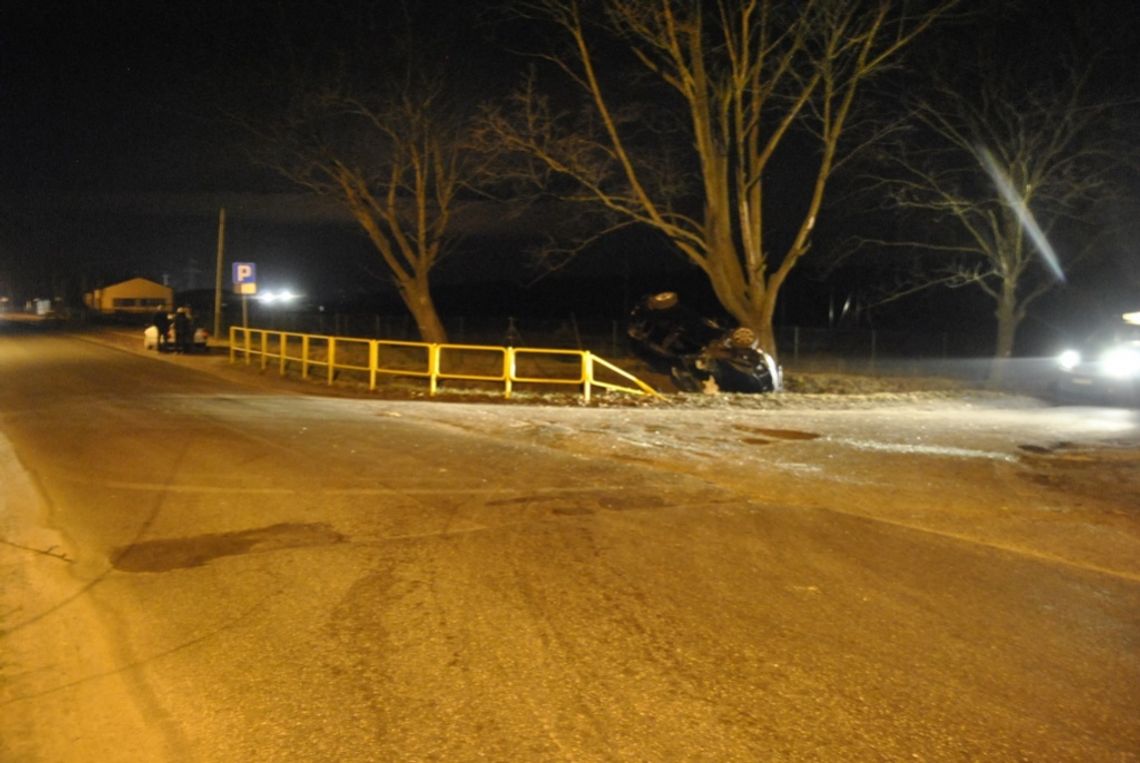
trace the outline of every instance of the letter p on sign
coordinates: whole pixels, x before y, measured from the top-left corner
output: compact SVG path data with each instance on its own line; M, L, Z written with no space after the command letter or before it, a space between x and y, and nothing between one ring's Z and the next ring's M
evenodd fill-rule
M233 279L236 284L246 283L254 281L255 271L255 267L253 263L235 262L233 265Z

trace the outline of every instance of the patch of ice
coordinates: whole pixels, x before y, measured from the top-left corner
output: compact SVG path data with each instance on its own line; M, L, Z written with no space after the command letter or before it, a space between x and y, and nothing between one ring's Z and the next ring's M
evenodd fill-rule
M1018 459L1011 454L999 452L938 445L929 445L906 443L894 443L859 439L837 438L830 438L832 442L862 450L922 455L943 456L966 458L977 458L1014 462Z
M815 474L821 473L823 469L820 465L815 464L788 462L770 462L772 466L784 471Z

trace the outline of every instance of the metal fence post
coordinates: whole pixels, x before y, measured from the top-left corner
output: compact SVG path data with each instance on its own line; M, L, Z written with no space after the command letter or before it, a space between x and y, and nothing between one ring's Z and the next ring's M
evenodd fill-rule
M369 390L374 391L377 386L377 380L379 361L379 340L373 340L369 342ZM377 319L379 322L379 315Z
M515 348L508 346L505 351L504 356L504 381L505 385L504 394L504 398L507 399L511 398L513 377L515 376L516 369Z
M437 390L440 365L440 346L434 343L429 345L429 396L434 396Z
M593 380L593 354L587 351L583 353L582 357L584 382L583 393L584 403L589 405L591 397L591 391Z

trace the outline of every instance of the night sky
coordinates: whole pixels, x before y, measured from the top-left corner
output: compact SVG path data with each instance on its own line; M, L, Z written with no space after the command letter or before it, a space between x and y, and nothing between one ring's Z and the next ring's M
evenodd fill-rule
M239 134L223 116L232 103L254 99L269 81L275 60L283 56L267 38L283 39L278 23L270 36L269 20L281 17L271 3L197 4L153 2L19 2L5 6L2 29L5 147L1 155L7 258L18 247L44 261L41 269L24 262L18 269L41 281L59 261L78 268L89 284L139 271L182 288L212 284L218 208L225 205L230 219L227 241L243 259L280 259L281 278L304 279L306 272L290 273L313 255L314 242L326 241L338 249L357 238L342 217L301 209L299 226L281 226L305 199L294 187L249 163ZM295 29L311 24L307 18L294 16ZM291 194L282 210L279 194Z
M390 287L375 254L355 222L337 205L321 200L248 160L248 137L232 123L231 113L254 114L261 103L279 102L296 68L329 66L337 56L373 62L377 76L385 76L387 34L398 2L125 2L121 0L91 4L15 0L0 11L4 146L0 154L0 288L20 298L60 289L66 279L72 292L140 273L180 289L212 287L219 207L227 208L226 257L257 262L263 283L291 287L327 300ZM440 35L425 42L435 56L461 64L454 71L480 93L507 85L520 72L519 61L490 39L475 4L438 0L414 3ZM443 284L472 277L462 259L478 259L477 275L529 282L536 274L511 272L529 242L494 224L502 215L475 204L456 215L475 257L450 257L441 264L436 279Z
M324 294L343 294L377 285L369 247L350 220L333 208L311 205L295 186L250 164L243 149L245 138L222 115L237 103L249 108L284 85L281 71L330 49L359 50L383 38L386 15L394 3L250 2L218 3L10 0L0 10L0 248L0 291L21 300L69 281L73 290L136 274L168 279L176 288L212 286L218 207L227 206L229 258L257 261L266 279ZM485 83L503 82L518 74L522 67L472 22L469 36L438 51L468 76L477 71ZM505 272L525 245L507 232L468 243L482 258L484 275ZM1100 18L1113 29L1117 46L1136 28L1132 3L1103 0ZM683 266L637 263L617 269L627 281L645 268L644 286L657 288L671 277L694 278ZM474 277L469 267L444 265L440 282ZM432 2L432 12L449 16L479 4ZM1122 68L1136 65L1136 46L1123 46L1119 59ZM802 303L792 284L788 304ZM815 288L806 277L800 291Z

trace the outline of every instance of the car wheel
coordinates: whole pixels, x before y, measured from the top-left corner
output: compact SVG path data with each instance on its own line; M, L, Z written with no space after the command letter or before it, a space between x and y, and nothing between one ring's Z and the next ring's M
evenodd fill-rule
M729 346L735 349L742 349L751 348L755 346L758 339L754 331L747 327L738 327L731 332L728 339Z

